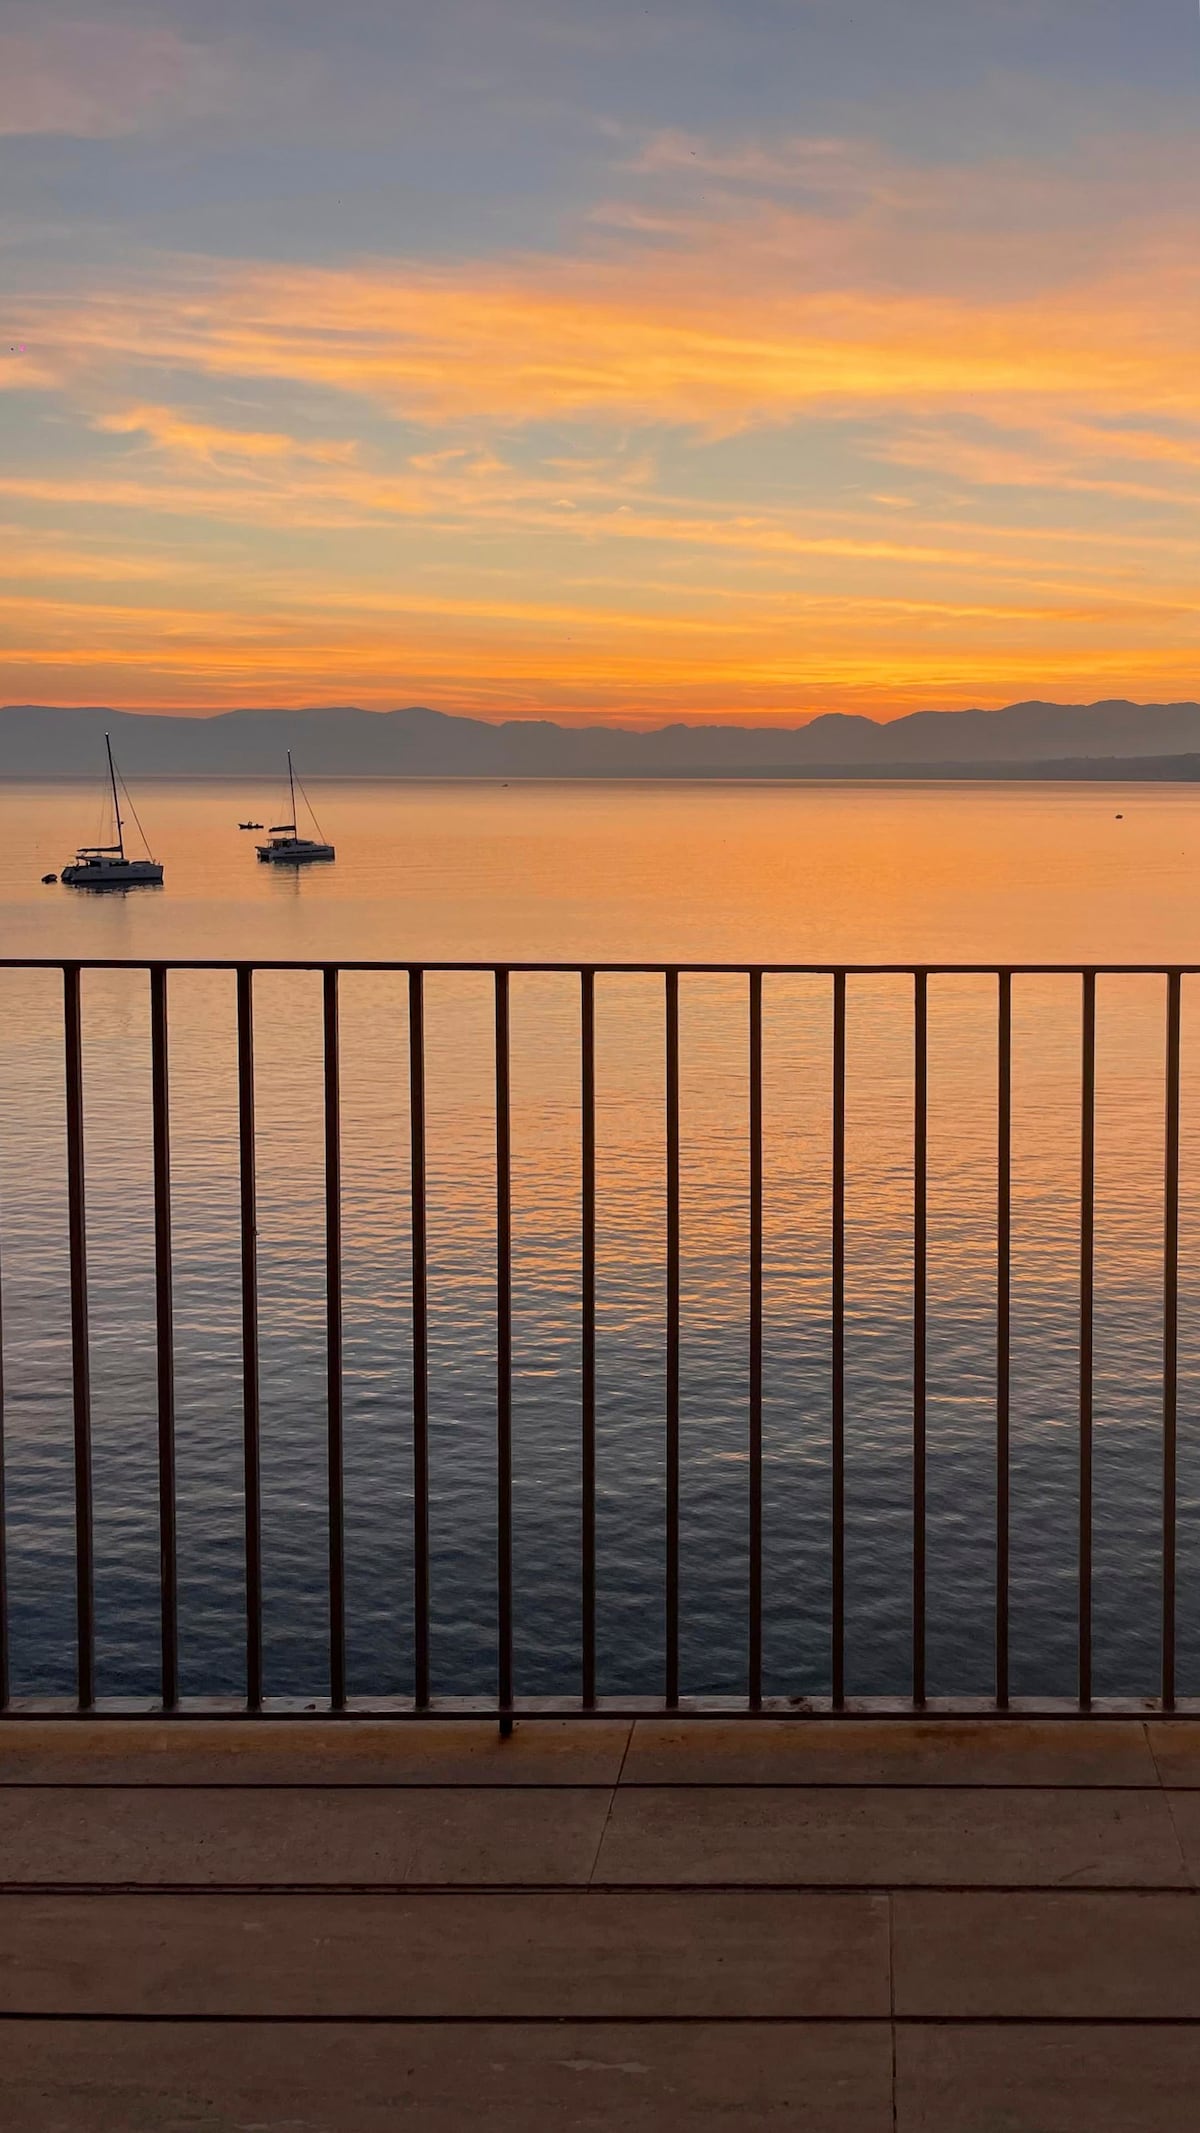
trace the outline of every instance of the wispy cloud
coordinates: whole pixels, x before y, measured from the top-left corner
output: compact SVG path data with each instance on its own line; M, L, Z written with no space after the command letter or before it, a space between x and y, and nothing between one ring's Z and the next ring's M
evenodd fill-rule
M1200 390L1190 356L1200 318L1200 226L1160 193L1149 207L1145 171L1134 186L1139 213L1124 219L1088 194L1087 172L985 170L939 181L842 142L804 142L784 151L708 151L710 169L743 174L750 188L733 196L676 198L653 212L628 202L576 253L511 254L445 264L369 257L341 268L154 258L120 285L30 298L18 315L29 353L24 378L55 379L72 393L133 379L157 402L154 379L167 373L315 388L427 424L508 426L581 420L726 433L820 411L892 410L910 418L941 409L1059 408L1134 423L1145 414L1200 415ZM804 204L762 195L763 164L806 187L817 172L816 196ZM644 149L656 170L702 152L671 136ZM1073 242L1088 199L1087 243ZM1014 248L1014 223L1028 225L1030 240Z
M28 354L0 375L20 393L19 445L0 474L6 512L66 532L28 560L0 538L10 586L0 612L14 694L27 675L90 673L89 691L188 703L294 691L385 702L424 691L474 709L798 715L836 703L879 708L1052 689L1188 687L1200 640L1190 587L1200 486L1200 396L1192 356L1200 305L1196 218L1152 182L1159 150L1123 170L1096 151L1038 168L981 163L952 177L838 135L737 141L665 131L616 141L609 199L590 205L556 246L314 263L153 253L30 289L14 314ZM118 553L106 580L84 541L115 525ZM154 537L169 555L159 580L144 575Z
M217 113L229 76L217 57L168 25L117 19L98 21L86 17L46 19L34 8L21 8L0 29L0 135L58 134L86 138L118 137L144 127L163 128L182 118Z
M141 405L98 415L94 425L98 430L141 438L179 462L194 462L218 468L240 463L310 461L323 465L353 462L358 449L356 440L303 439L283 432L224 427L189 416L182 410L160 405Z

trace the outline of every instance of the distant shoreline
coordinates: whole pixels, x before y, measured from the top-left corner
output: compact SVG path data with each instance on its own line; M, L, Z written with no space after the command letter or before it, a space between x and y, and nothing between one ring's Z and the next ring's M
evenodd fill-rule
M883 724L859 715L825 713L798 727L669 724L637 731L597 725L567 727L540 718L489 722L413 704L384 713L353 706L264 711L246 708L204 718L88 707L0 705L0 777L43 777L104 765L104 735L109 732L120 770L135 783L153 777L282 778L289 749L299 776L445 781L830 782L1153 780L1172 783L1200 781L1200 701L1148 706L1112 699L1086 706L1031 701L994 711L915 712Z
M1200 754L1174 757L1077 759L1019 764L929 764L755 767L751 769L719 768L523 772L409 771L309 771L308 782L321 784L454 786L755 785L829 785L1012 784L1075 783L1120 785L1130 783L1186 784L1200 781ZM137 773L137 785L220 784L243 788L270 780L269 771L166 770L154 769ZM85 770L0 770L0 785L84 785L96 782Z

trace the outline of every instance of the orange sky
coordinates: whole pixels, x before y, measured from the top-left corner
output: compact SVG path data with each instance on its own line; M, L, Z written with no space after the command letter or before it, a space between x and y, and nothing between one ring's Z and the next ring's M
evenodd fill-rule
M929 119L920 50L888 67L806 7L786 33L768 8L748 8L741 41L698 0L684 77L637 26L605 43L593 11L573 11L580 37L556 46L537 7L519 12L537 49L481 45L475 74L454 71L432 34L414 57L380 30L375 53L300 9L275 10L270 44L166 6L84 10L99 41L66 34L58 6L19 12L0 47L0 151L11 289L0 373L0 699L210 710L242 702L422 702L490 717L799 720L829 708L889 717L923 705L1200 694L1195 592L1200 408L1195 362L1199 220L1194 133L1166 76L1142 80L1116 8L1046 124L1059 48L1038 44L1037 11L963 3L974 43L934 0L914 5L908 26L957 97L958 129ZM389 130L378 85L403 64L407 125ZM1110 123L1122 62L1124 124Z

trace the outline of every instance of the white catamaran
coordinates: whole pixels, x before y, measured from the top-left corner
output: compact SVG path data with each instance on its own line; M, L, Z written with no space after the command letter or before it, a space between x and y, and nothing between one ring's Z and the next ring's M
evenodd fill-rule
M72 862L61 868L61 882L74 887L104 889L162 885L164 876L163 865L152 857L135 809L122 780L121 785L130 814L146 848L146 858L131 858L126 853L117 774L112 753L110 736L105 736L115 826L116 844L108 846L81 847Z
M299 836L297 831L296 782L290 749L287 756L291 817L289 822L269 827L269 842L256 847L259 861L268 863L298 865L316 861L334 861L336 849L324 840L314 812L301 785L301 794L317 834L315 840Z

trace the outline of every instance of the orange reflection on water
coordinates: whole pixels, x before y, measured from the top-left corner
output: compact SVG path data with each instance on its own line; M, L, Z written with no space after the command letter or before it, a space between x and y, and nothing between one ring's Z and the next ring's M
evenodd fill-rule
M1114 795L1103 790L402 788L380 793L346 785L317 798L342 857L322 876L280 884L250 858L229 792L156 788L144 806L171 868L168 894L112 906L31 893L15 910L27 939L80 953L356 954L878 957L1186 954L1193 924L1186 860L1198 803L1185 789ZM742 974L681 978L681 1516L686 1678L695 1688L736 1688L744 1647L748 1386L748 996ZM769 1677L782 1693L819 1690L826 1664L830 1436L831 984L827 977L769 975L764 982L764 1448ZM664 989L661 975L597 977L598 1459L602 1657L610 1682L652 1689L661 1649L665 1303ZM929 979L929 1428L931 1673L947 1690L986 1686L995 1483L996 983L989 976ZM514 1413L519 1668L530 1691L569 1679L577 1624L580 1463L580 1026L577 976L512 976ZM488 975L427 978L430 1371L436 1675L443 1687L485 1687L494 1590L496 1219L493 999ZM912 1480L913 980L882 975L850 979L847 1036L847 1496L851 1679L861 1688L903 1685ZM1013 1409L1015 1673L1037 1687L1069 1677L1077 1503L1080 987L1076 978L1013 981ZM411 1236L407 989L403 973L346 973L341 982L348 1504L356 1665L403 1687L411 1570ZM1131 1682L1151 1664L1159 1480L1164 990L1161 979L1105 978L1098 984L1096 1457L1099 1669ZM325 1326L320 978L311 971L256 979L257 1150L269 1647L276 1679L299 1689L321 1678ZM234 987L230 973L181 973L170 980L185 1667L194 1689L237 1667L240 1351ZM0 1059L0 1218L19 1589L41 1593L37 1622L69 1620L69 1387L59 980L23 973L5 977ZM145 975L120 972L85 976L87 1133L101 1598L151 1592L154 1569L153 1248ZM1182 1548L1195 1557L1198 1471L1191 1416L1200 1370L1200 982L1185 987ZM31 793L0 850L18 889L60 832L69 793ZM117 1640L101 1661L124 1680L145 1658Z

